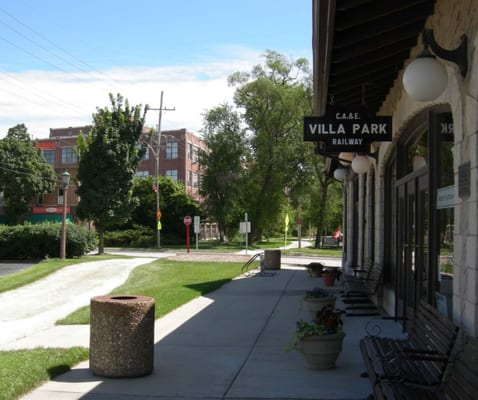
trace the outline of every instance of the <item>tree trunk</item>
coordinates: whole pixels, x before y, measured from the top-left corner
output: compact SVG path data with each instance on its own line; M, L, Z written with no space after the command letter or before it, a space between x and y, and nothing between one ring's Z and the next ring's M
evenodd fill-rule
M97 229L99 241L98 248L98 254L100 255L104 254L104 230L102 229Z

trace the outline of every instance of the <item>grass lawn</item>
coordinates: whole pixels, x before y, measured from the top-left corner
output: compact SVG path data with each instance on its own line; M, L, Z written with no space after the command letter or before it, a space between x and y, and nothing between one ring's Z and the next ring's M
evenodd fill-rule
M44 349L24 350L6 351L0 352L0 400L9 400L17 398L52 378L70 370L70 367L88 358L88 349L76 347L68 349Z
M111 294L128 294L149 296L155 299L155 317L159 318L181 305L193 299L216 289L240 274L243 263L218 262L177 261L166 259L159 259L148 264L137 267L130 275L127 281L121 286L115 289ZM89 324L90 311L88 306L80 309L58 322L58 324Z

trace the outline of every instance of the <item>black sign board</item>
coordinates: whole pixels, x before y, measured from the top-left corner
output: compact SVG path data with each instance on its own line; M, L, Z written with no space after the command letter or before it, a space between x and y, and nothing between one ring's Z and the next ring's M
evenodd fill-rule
M452 114L451 112L445 112L443 113L439 113L435 114L436 128L438 131L440 141L447 142L454 142L454 128Z
M392 141L392 116L376 116L369 111L366 106L328 106L325 116L321 117L304 117L304 125L303 129L304 141L321 142L325 142L326 152L339 152L343 151L358 152L368 149L369 144L376 141Z

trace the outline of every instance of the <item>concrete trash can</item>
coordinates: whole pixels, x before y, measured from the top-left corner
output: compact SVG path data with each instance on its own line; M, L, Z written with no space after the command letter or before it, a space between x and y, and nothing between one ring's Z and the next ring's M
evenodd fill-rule
M154 338L155 304L154 299L146 296L126 295L114 295L110 296L98 296L91 299L90 306L90 369L95 375L113 378L146 376L153 371L154 357Z
M263 265L265 270L279 270L281 266L281 251L279 250L264 250L264 256Z

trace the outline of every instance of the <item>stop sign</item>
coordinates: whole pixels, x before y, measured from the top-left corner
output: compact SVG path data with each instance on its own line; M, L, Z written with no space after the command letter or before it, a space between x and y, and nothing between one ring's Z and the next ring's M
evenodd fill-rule
M185 216L183 220L184 224L186 225L190 225L192 223L192 219L191 216Z

